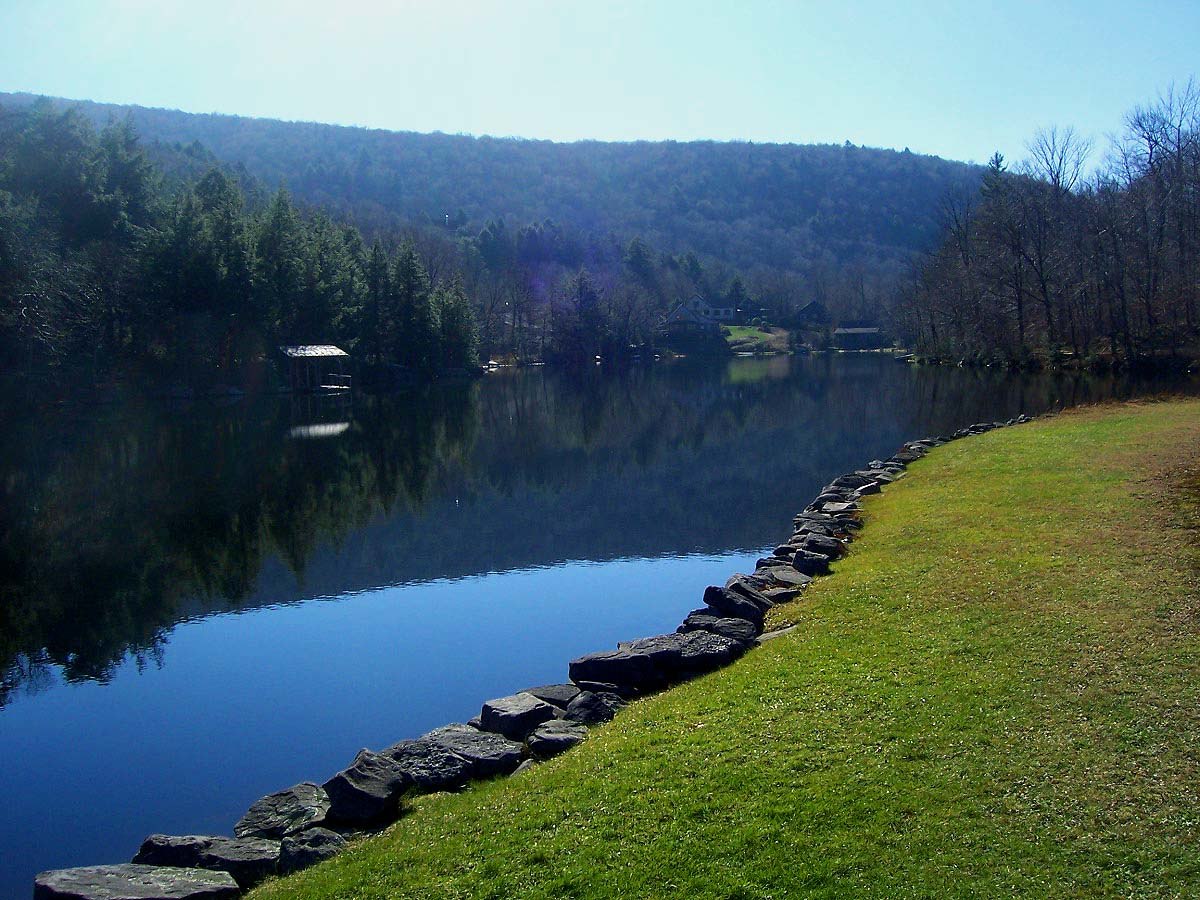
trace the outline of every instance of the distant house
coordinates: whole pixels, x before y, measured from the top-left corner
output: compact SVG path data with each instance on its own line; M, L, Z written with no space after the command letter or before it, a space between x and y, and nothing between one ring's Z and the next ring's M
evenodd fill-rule
M833 333L833 345L836 349L845 350L867 350L882 349L890 346L890 341L879 326L869 322L861 321L840 323Z
M712 305L698 295L688 300L679 302L666 316L661 327L666 333L692 333L710 331L715 331L723 324L732 324L736 319L736 309L732 307Z
M350 358L348 353L333 345L299 345L278 347L285 363L285 375L289 388L294 392L329 391L341 391L350 389L351 377L346 371Z
M794 316L794 322L799 327L822 328L830 323L830 316L826 307L819 301L813 300L801 307Z

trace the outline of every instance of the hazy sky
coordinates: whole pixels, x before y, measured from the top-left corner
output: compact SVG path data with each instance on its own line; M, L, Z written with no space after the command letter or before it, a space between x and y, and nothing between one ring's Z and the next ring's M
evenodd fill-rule
M1200 69L1200 2L1008 0L1004 2L708 2L508 0L504 2L303 2L124 0L0 0L0 88L141 105L410 130L570 139L737 139L868 144L984 161L996 148L1015 159L1036 127L1067 123L1098 139L1118 128L1125 111Z

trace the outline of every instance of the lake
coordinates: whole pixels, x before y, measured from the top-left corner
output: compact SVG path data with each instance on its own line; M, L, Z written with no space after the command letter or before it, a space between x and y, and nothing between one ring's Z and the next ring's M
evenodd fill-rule
M481 701L536 684L563 681L570 658L626 639L672 630L711 583L722 583L790 533L791 518L831 477L892 452L901 442L987 420L1170 389L1196 392L1193 381L912 367L878 354L660 362L617 375L598 369L574 375L540 369L502 371L475 382L382 397L290 397L177 406L143 403L5 414L0 446L0 788L8 813L0 823L0 896L28 896L34 873L47 868L127 861L148 833L225 833L255 798L302 780L323 781L363 747L377 748L477 714Z

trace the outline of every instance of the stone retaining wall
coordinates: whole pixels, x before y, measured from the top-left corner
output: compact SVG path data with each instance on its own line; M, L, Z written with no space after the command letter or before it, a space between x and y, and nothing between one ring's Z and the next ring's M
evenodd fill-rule
M724 585L705 589L702 606L688 614L676 632L619 643L616 649L591 653L570 662L568 683L534 687L483 703L480 715L466 724L452 724L377 751L362 750L348 766L321 784L305 782L259 799L232 828L233 836L149 836L129 864L46 871L35 878L34 897L80 900L201 900L233 898L272 874L287 874L332 857L346 847L348 838L384 827L398 818L405 797L461 788L471 781L518 773L585 740L589 728L610 721L630 701L729 664L754 647L790 629L763 634L765 615L774 605L796 600L814 579L828 574L862 525L859 501L905 475L906 467L933 448L951 440L1031 420L1025 415L1004 422L980 423L950 435L909 442L886 460L872 460L865 468L836 477L793 521L793 534L758 563L753 573L732 575Z

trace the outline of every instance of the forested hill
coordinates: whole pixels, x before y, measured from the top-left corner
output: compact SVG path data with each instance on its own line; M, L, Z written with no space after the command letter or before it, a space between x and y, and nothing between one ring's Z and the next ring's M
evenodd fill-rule
M367 234L422 220L476 231L490 219L504 218L517 225L549 219L586 233L611 233L625 239L638 234L651 245L672 252L692 251L747 273L771 270L809 276L851 265L870 275L891 276L914 251L928 249L938 241L940 201L949 193L978 187L979 168L914 153L843 146L699 142L574 143L386 131L82 102L79 108L99 124L129 113L138 132L149 140L189 145L197 141L226 163L240 163L270 187L283 181L300 200L352 218ZM0 106L22 106L37 98L24 94L0 94Z

